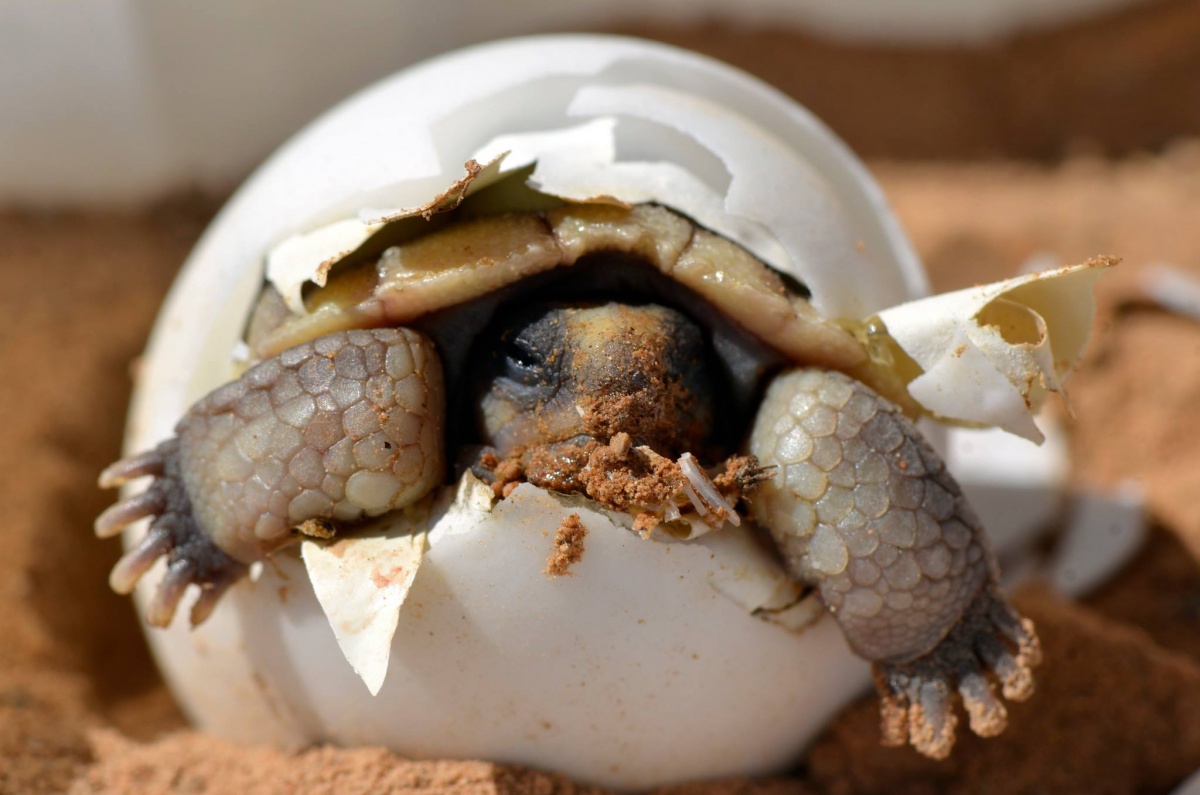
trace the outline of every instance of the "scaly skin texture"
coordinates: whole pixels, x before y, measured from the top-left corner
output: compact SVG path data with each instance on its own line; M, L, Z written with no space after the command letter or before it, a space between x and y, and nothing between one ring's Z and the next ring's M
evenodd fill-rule
M773 533L793 576L816 587L856 653L875 663L876 679L883 700L884 736L889 745L910 742L921 752L939 759L948 755L954 740L953 688L958 688L977 734L992 735L1005 728L1005 707L993 696L988 672L999 680L1005 697L1020 700L1032 693L1030 669L1038 661L1038 647L1031 623L1017 616L998 592L996 564L980 524L942 461L899 409L864 385L838 372L798 369L777 377L764 397L750 441L750 452L776 472L750 499L755 519Z
M197 402L176 427L176 436L153 451L112 465L100 478L106 487L146 474L157 477L148 490L107 510L95 523L98 535L113 535L138 518L154 516L147 537L113 569L113 589L128 593L159 556L168 557L168 571L147 614L151 624L168 625L189 582L205 589L191 616L194 624L204 619L223 590L243 574L247 565L296 539L297 532L326 537L342 526L409 505L430 491L444 476L443 446L444 402L440 364L430 340L405 328L335 333L284 351Z

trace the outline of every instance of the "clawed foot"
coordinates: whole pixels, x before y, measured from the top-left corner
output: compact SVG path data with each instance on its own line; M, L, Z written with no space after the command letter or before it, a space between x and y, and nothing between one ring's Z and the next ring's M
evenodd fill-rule
M971 730L984 738L1001 733L1007 724L1007 711L993 690L997 682L1004 698L1021 702L1033 693L1034 683L1031 671L1041 660L1040 646L1031 621L1021 618L990 586L977 596L953 630L929 653L913 661L895 664L877 664L874 669L876 686L882 700L881 710L883 743L898 747L910 742L920 753L935 759L947 758L954 744L957 719L954 710L955 688L968 714Z
M95 522L95 533L102 538L114 536L139 519L153 517L149 530L142 540L116 564L110 575L110 585L117 593L128 594L159 557L168 556L168 570L147 610L146 619L152 626L168 626L189 583L199 585L202 593L190 612L191 625L196 626L207 618L222 594L247 571L247 566L224 552L203 532L193 516L192 505L179 476L178 441L172 438L150 451L115 463L101 474L99 482L102 488L115 487L138 477L153 476L155 480L148 489L107 509Z

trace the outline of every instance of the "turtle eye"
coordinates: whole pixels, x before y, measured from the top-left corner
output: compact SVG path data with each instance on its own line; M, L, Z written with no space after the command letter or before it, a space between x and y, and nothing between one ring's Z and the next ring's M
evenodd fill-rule
M554 308L531 307L503 316L502 321L507 325L493 325L493 333L485 333L477 344L492 344L469 375L474 382L480 431L484 441L503 450L544 440L542 436L550 424L556 428L563 423L549 417L561 417L577 424L579 415L574 411L573 391L568 383L570 364L560 311Z
M483 438L503 448L510 436L526 444L539 438L536 420L570 390L563 390L569 367L566 354L562 326L553 310L537 312L524 308L501 319L508 325L496 325L477 342L485 344L490 340L491 348L480 352L484 354L470 373ZM533 421L528 429L523 426Z
M516 335L515 337L505 341L496 353L501 362L501 372L503 376L523 385L530 387L546 383L551 376L547 366L547 360L556 358L552 353L549 355L538 347L537 340L531 340L522 335Z
M531 307L517 314L499 334L484 369L484 379L520 400L530 400L532 405L544 400L560 387L567 361L564 329L559 311L555 308Z

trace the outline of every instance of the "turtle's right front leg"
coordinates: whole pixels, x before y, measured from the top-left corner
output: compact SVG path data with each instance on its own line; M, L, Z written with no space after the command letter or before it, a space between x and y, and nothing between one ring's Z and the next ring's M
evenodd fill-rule
M765 466L775 465L775 477L762 483L750 499L755 521L771 530L793 577L815 586L857 655L872 661L882 704L884 742L893 746L911 742L918 751L937 759L950 754L957 721L953 709L957 689L976 733L987 737L1003 731L1007 711L993 693L993 679L1007 699L1023 700L1033 692L1031 669L1041 658L1032 623L1020 617L999 592L997 567L982 527L940 458L897 406L843 373L800 369L778 377L771 385L757 415L749 449Z
M153 517L146 537L113 568L110 581L114 590L127 594L158 558L166 555L169 569L147 611L147 622L161 627L169 624L189 583L199 585L203 591L190 616L193 626L206 619L222 593L256 561L304 534L329 537L335 528L411 504L440 483L444 476L444 397L440 361L430 339L408 329L375 329L335 333L284 351L195 403L175 428L176 436L148 452L115 463L101 474L100 485L108 488L145 475L156 478L146 490L107 509L96 521L96 534L108 538L142 517Z

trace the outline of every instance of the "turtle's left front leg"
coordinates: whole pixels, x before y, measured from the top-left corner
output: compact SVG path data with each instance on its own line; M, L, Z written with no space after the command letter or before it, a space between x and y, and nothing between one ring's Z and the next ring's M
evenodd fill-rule
M1031 670L1041 657L1032 622L1020 617L999 593L996 564L983 528L942 461L898 407L842 373L800 369L777 377L768 391L755 422L750 452L776 471L750 498L754 518L772 531L792 576L815 586L857 655L872 661L882 707L884 743L897 746L909 742L923 754L940 759L948 755L955 740L955 690L964 702L972 730L983 737L998 734L1006 726L1006 710L992 690L997 682L1005 698L1022 701L1034 691Z
M109 582L118 593L130 593L144 573L161 557L167 558L167 570L145 612L149 624L168 626L188 586L195 584L202 591L190 614L193 625L204 621L227 588L248 572L248 565L305 536L329 537L336 530L411 504L435 488L444 477L444 403L441 364L432 341L423 334L403 328L340 331L289 349L249 369L242 377L211 392L191 407L175 428L176 435L150 451L118 462L101 474L100 485L108 488L145 475L155 478L146 490L109 508L95 522L100 537L114 536L139 519L150 518L148 533L114 568Z

